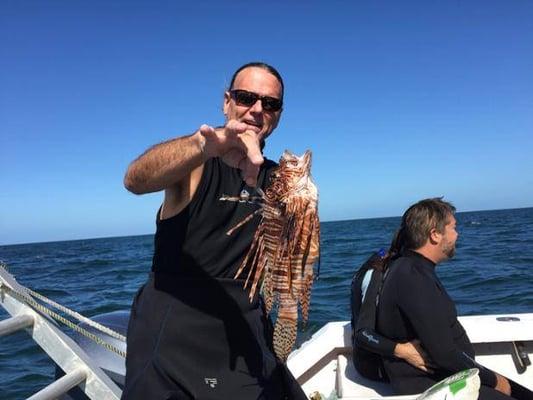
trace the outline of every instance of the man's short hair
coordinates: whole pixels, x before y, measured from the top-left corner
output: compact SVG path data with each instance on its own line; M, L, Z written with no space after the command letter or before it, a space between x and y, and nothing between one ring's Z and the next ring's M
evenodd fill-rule
M449 202L444 201L442 197L438 198L431 198L422 200L411 206L408 209L403 215L400 230L401 241L403 249L417 249L423 246L429 238L431 230L436 229L439 233L443 233L446 225L450 222L450 217L454 215L456 208Z
M234 83L237 76L241 71L245 69L250 67L254 67L263 69L267 71L276 77L276 79L280 82L281 88L281 99L283 99L284 89L284 85L283 80L279 72L272 66L263 62L251 62L246 64L245 64L238 68L234 73L231 80L228 90L233 89Z

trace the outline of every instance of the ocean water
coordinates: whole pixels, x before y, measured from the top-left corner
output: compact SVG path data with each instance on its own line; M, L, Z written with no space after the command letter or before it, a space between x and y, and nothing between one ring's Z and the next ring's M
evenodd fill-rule
M0 259L8 264L10 271L20 283L56 301L89 317L112 311L129 309L135 291L145 280L150 269L153 249L153 235L4 246L0 246ZM459 314L468 315L477 314L533 312L533 208L460 213L457 216L459 236L456 257L438 266L437 272L457 305ZM350 284L353 273L372 251L388 247L393 232L399 224L399 217L321 223L321 257L320 276L313 287L309 323L299 329L299 341L304 340L328 321L349 319L349 302ZM23 399L36 392L53 381L55 366L45 353L32 341L26 332L19 332L6 337L0 337L0 399ZM0 306L0 319L7 318L7 314Z

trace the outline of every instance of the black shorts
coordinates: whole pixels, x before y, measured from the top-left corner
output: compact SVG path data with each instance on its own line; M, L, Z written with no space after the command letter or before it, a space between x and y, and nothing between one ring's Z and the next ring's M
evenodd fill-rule
M243 282L230 279L189 279L158 273L153 275L137 294L132 307L127 337L126 380L122 399L200 399L204 400L257 399L306 399L305 395L287 368L275 358L272 348L272 328L259 299L250 302L247 291L242 288Z

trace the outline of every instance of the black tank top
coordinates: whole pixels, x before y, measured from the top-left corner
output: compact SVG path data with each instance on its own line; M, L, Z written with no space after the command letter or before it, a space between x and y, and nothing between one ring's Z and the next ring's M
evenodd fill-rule
M260 219L258 215L228 236L226 232L257 209L259 205L240 202L219 201L222 195L237 196L244 190L252 196L256 194L255 189L247 185L242 179L239 170L229 167L218 158L212 158L205 163L201 181L191 202L178 214L170 218L162 220L158 211L156 221L155 248L152 267L152 271L168 273L188 277L200 277L233 278L250 244ZM265 159L258 177L258 186L264 190L268 185L270 174L276 165L273 161Z

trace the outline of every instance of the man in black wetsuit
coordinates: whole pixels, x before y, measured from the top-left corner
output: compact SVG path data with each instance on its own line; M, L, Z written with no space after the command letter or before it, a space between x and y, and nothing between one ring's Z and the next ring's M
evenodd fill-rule
M165 190L164 200L156 219L155 250L150 278L134 298L127 337L126 380L122 399L305 399L303 392L286 367L277 360L273 352L271 327L259 295L250 302L242 281L232 279L249 247L259 220L257 216L228 236L227 231L257 209L257 205L239 202L223 202L219 200L223 195L237 196L245 192L253 196L256 187L266 189L275 162L263 159L262 150L265 140L276 127L281 116L284 86L280 74L272 67L263 63L249 63L236 71L224 96L223 109L226 124L217 128L203 124L194 134L173 139L150 148L130 165L125 177L125 187L133 193L139 194Z
M391 250L387 253L382 249L378 253L374 253L359 269L354 275L351 285L351 316L352 338L352 358L354 366L361 376L375 381L385 381L389 380L383 368L383 364L380 356L397 357L426 372L431 372L432 364L416 339L406 343L394 342L376 332L376 301L382 280L382 276L390 258Z
M474 350L465 331L458 320L455 305L442 285L435 272L436 264L454 256L455 244L458 235L456 231L455 207L439 198L421 200L409 208L403 216L398 238L400 251L399 256L390 263L388 272L380 294L377 319L377 331L384 336L396 342L402 342L418 339L434 365L434 372L428 373L417 369L400 359L392 357L383 357L384 367L393 387L397 394L407 394L420 393L442 379L454 373L468 368L479 367L474 361ZM480 399L509 399L511 388L509 381L504 377L485 368L480 368L481 384Z

